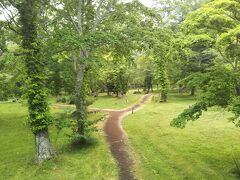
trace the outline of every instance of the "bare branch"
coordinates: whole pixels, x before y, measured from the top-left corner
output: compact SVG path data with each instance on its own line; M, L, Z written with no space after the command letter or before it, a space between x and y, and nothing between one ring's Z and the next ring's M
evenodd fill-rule
M21 35L21 33L14 28L12 26L11 21L7 21L7 24L10 30L11 30L17 34Z
M100 10L104 1L105 0L100 0L99 4L96 11L95 19L93 23L93 29L91 30L96 31L96 28L98 24L100 19L99 20L100 16L99 18L100 14Z
M78 33L79 32L80 34L81 31L78 27L78 26L75 21L72 15L68 12L68 17L69 15L70 20L76 29Z
M78 25L75 21L73 17L70 12L74 11L73 10L73 9L70 4L67 4L66 7L67 10L66 11L68 17L70 21L73 25L78 33L80 34L81 30L79 29Z
M78 23L77 26L78 24L79 34L82 34L83 29L82 26L82 0L78 0L77 9L77 19Z
M15 17L18 15L14 15L12 11L10 11L6 5L2 3L0 3L0 7L4 9L5 11L3 14L5 19L6 19L7 24L10 30L14 31L16 34L20 34L20 32L19 32L14 28L12 26L13 23L16 27L17 26L17 22L15 21Z
M8 0L8 1L13 7L17 8L17 5L15 1L13 0Z
M92 1L93 0L88 0L86 3L86 5L90 5Z
M92 31L96 31L97 26L106 18L108 17L111 11L111 9L117 2L117 0L109 1L107 7L106 6L106 10L100 17L100 11L103 1L101 0L97 9L94 23L93 24Z

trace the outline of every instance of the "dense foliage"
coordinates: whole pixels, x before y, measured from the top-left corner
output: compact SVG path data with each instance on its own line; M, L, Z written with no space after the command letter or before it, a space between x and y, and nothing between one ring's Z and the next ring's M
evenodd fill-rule
M208 58L208 62L210 60L214 63L210 66L205 66L205 70L200 73L195 73L188 76L184 81L199 87L200 93L198 103L190 107L172 121L172 125L180 127L184 127L187 120L194 120L199 118L203 110L207 110L208 107L219 106L223 108L230 107L229 110L233 112L235 116L231 118L238 126L239 122L239 116L238 112L239 106L238 100L239 92L239 40L240 36L239 25L240 15L239 17L240 9L239 1L235 0L217 0L208 3L198 10L188 15L182 26L183 32L188 36L193 37L194 41L193 45L199 48L205 49L206 53L212 52L211 58Z
M114 0L107 1L103 0L90 1L74 0L49 1L23 0L14 1L10 0L1 0L0 5L1 15L5 16L0 22L0 101L18 101L27 99L29 107L29 125L35 136L45 132L48 140L48 128L52 123L53 119L49 113L48 96L54 96L57 102L74 104L76 109L65 117L71 118L72 137L76 140L83 142L91 130L95 130L95 124L98 120L89 122L87 108L100 92L118 98L125 98L128 90L132 88L136 89L135 93L150 93L156 90L159 95L157 102L168 102L168 92L176 89L181 93L188 93L193 96L197 96L197 102L184 111L172 121L171 125L183 128L187 121L198 119L209 108L215 106L226 108L233 113L232 121L240 127L240 75L239 71L240 49L240 0L216 0L212 1L202 0L184 0L170 1L162 0L156 1L156 7L152 8L147 7L136 0L129 2ZM59 129L70 125L63 120L65 116L60 116L54 119Z

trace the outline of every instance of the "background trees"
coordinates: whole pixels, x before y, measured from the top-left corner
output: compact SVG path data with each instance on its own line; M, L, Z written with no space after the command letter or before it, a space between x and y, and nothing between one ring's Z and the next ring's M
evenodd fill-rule
M198 10L192 13L188 16L183 24L183 28L185 29L185 33L192 36L197 40L195 44L198 44L208 49L208 53L210 48L213 50L211 57L214 66L210 68L208 66L204 74L198 74L192 79L202 91L199 98L199 102L188 109L187 109L175 119L173 120L172 125L184 127L186 122L185 121L198 119L203 110L216 105L222 107L228 107L229 105L235 114L235 118L231 119L238 123L238 116L236 113L239 107L237 101L239 94L238 88L239 84L238 81L239 77L238 68L238 55L239 41L238 43L239 35L238 27L239 21L239 2L234 0L229 1L221 0L210 2ZM230 104L234 101L233 105Z
M124 97L130 88L138 89L136 93L140 93L140 89L147 93L151 92L157 85L159 92L159 102L166 102L170 90L179 86L190 91L191 96L197 94L198 102L185 111L171 124L183 127L187 120L197 119L203 111L212 106L228 107L234 114L232 120L239 125L239 97L240 93L239 68L240 47L239 43L240 35L239 19L239 0L219 0L207 2L203 0L189 1L156 1L159 5L154 8L147 8L138 1L126 2L111 0L84 1L80 0L39 2L35 0L26 0L12 1L8 0L0 3L2 9L8 9L6 19L0 22L0 33L4 35L0 37L0 100L18 99L27 95L29 104L30 125L36 137L37 158L41 161L50 158L54 154L48 136L48 127L51 123L47 99L50 93L59 102L75 103L76 110L73 114L75 121L73 133L78 141L85 140L85 132L89 125L88 120L87 106L89 105L88 96L93 96L97 97L99 92L103 92L120 97Z
M131 57L131 44L129 40L131 31L126 31L128 21L126 23L124 19L117 19L122 17L115 15L125 15L126 11L125 10L129 11L129 17L132 13L128 9L132 4L125 5L124 3L117 3L117 1L107 1L101 0L94 2L77 0L79 1L63 1L60 3L61 7L55 9L58 14L58 18L61 19L60 23L57 27L57 32L56 36L60 37L59 42L63 45L64 49L62 53L67 53L67 56L72 58L75 74L75 87L74 100L76 107L75 115L77 122L77 126L76 131L79 137L84 137L85 122L87 118L86 111L86 92L83 87L89 85L92 89L92 90L96 88L91 77L87 78L88 71L90 72L97 64L101 65L104 55L109 54L114 58L118 65L122 66L120 62L126 58L126 56ZM124 81L126 80L124 73L124 68L119 68L112 71L114 78L114 85L113 85L108 81L106 86L119 95L126 94L128 83ZM59 48L57 43L55 48ZM135 21L134 25L139 22ZM110 70L108 75L111 76ZM58 7L57 3L54 7ZM93 75L93 73L89 73L89 75Z

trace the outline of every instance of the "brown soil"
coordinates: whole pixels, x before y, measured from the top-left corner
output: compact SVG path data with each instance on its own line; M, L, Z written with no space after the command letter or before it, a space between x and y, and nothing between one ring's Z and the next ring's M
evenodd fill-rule
M137 110L149 99L151 95L145 95L140 101L140 102L133 106L129 108L121 110L104 110L102 111L109 112L109 116L105 122L104 129L105 135L106 133L106 138L110 146L110 149L114 157L118 162L120 168L120 172L119 175L121 180L131 180L135 179L133 174L132 171L133 160L130 155L128 151L127 139L124 131L121 125L121 121L123 117L131 113Z
M145 95L139 102L131 107L121 110L102 109L96 108L92 108L87 111L91 111L95 112L99 111L108 112L109 114L104 124L104 131L106 135L107 142L109 143L110 149L113 156L117 161L119 165L120 170L119 173L119 178L122 180L132 180L136 179L132 171L133 161L128 150L129 150L127 143L127 139L126 134L123 129L121 125L121 121L123 117L136 111L149 99L151 95ZM55 108L64 109L68 107L74 108L76 106L72 105L55 104L54 106Z

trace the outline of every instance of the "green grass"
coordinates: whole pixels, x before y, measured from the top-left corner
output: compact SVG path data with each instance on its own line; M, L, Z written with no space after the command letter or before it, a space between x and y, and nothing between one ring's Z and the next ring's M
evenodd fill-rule
M188 96L181 96L172 94L168 103L155 103L151 101L147 103L145 107L139 111L127 117L124 121L124 128L128 134L129 140L137 160L135 170L139 179L153 180L166 179L237 179L238 177L233 172L235 166L233 158L237 158L240 163L240 147L239 142L240 130L227 120L232 114L217 108L212 108L207 112L197 121L188 123L186 129L178 129L170 126L170 121L180 113L185 108L194 103L194 99ZM79 147L71 146L68 138L64 134L67 130L61 133L58 139L56 137L56 129L50 128L51 139L59 154L58 157L45 163L40 166L34 165L34 141L32 133L24 122L27 115L27 110L25 106L19 103L0 103L0 166L0 179L104 179L118 179L118 169L116 164L109 151L102 132L94 133L91 142L87 145ZM112 97L101 95L91 107L121 109L127 107L137 102L142 95L134 95L130 92L128 95L128 102ZM102 116L102 114L92 114L91 118ZM60 111L60 109L53 109L53 112Z
M54 128L50 128L51 139L59 154L58 157L39 166L34 163L34 139L32 134L24 121L27 115L27 111L26 107L18 103L1 103L0 106L0 151L0 179L51 179L117 179L118 175L118 169L116 163L110 153L102 132L94 133L91 142L87 145L76 147L71 146L68 138L62 132L56 142L56 132ZM96 116L102 116L102 114L97 114L95 115L91 115L91 118L96 118Z
M227 118L231 116L231 114L220 109L214 108L203 114L203 116L197 121L188 123L186 129L178 129L170 126L170 121L191 104L194 103L194 99L188 96L171 95L169 102L160 104L149 101L144 108L134 114L127 117L124 121L124 128L128 134L129 140L137 160L135 169L139 179L153 180L168 179L209 179L213 180L228 179L237 179L238 177L233 173L235 166L233 158L235 157L240 161L240 146L239 142L240 132Z
M143 94L133 94L133 91L129 91L126 96L127 97L122 98L118 98L114 96L107 96L106 93L101 93L97 99L90 107L93 108L98 108L105 109L103 108L112 109L122 109L131 106L131 105L136 103L142 95Z

